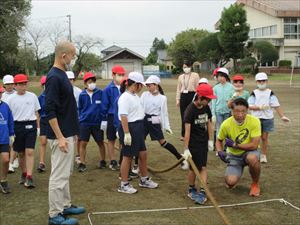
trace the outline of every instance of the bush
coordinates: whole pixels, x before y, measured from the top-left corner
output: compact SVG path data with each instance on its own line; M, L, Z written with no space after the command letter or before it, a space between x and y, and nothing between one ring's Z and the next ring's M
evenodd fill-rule
M279 67L291 67L292 62L289 60L280 60L279 63Z
M182 68L180 68L176 67L172 69L172 74L175 75L182 73Z

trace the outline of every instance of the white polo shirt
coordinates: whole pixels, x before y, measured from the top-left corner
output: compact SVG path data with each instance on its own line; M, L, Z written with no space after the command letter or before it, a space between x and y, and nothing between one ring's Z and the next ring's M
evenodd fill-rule
M7 102L12 112L15 121L21 122L22 121L33 121L37 119L36 114L36 112L40 109L40 105L37 97L34 93L26 91L24 95L20 95L16 92L8 97Z
M138 95L130 93L126 91L120 97L118 101L118 117L120 121L121 119L121 115L126 115L128 119L128 123L133 122L140 120L143 120L145 116L144 110L139 97Z
M17 91L13 90L12 92L7 92L5 91L2 95L1 99L3 102L7 102L8 97L15 93Z
M74 96L78 107L79 97L79 96L82 91L81 89L75 86L73 86L73 90Z

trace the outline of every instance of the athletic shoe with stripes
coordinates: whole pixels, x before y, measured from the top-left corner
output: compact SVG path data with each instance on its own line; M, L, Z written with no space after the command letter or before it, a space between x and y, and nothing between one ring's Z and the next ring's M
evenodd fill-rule
M1 191L5 194L7 194L11 193L11 191L7 181L2 181L4 182L0 182L0 187Z
M142 179L140 179L140 181L139 186L141 187L153 189L158 187L158 184L151 180L151 178L147 177L146 180L142 181Z
M137 189L133 188L133 186L129 183L127 183L123 185L121 184L118 189L118 192L122 193L133 194L137 192Z

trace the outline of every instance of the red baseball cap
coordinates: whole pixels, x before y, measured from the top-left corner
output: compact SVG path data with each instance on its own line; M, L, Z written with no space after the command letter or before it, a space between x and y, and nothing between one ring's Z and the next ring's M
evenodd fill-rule
M208 84L203 83L203 84L198 85L197 89L196 90L197 95L199 95L199 96L208 98L212 99L216 99L218 97L214 95L213 88Z
M0 93L6 92L5 91L5 90L0 84Z
M214 69L213 74L213 76L216 76L218 71L220 68L221 67L216 67L218 68Z
M235 74L237 75L234 75L232 79L234 80L232 81L244 81L244 77L240 74Z
M14 82L15 84L20 83L24 83L29 81L27 76L24 74L18 74L14 76Z
M40 80L41 85L44 85L46 82L46 78L48 78L44 75L43 75Z
M91 78L96 78L96 77L93 73L89 72L88 72L84 74L83 80L85 81Z
M112 69L112 73L119 74L120 75L124 75L125 74L125 70L122 66L118 65L115 65Z

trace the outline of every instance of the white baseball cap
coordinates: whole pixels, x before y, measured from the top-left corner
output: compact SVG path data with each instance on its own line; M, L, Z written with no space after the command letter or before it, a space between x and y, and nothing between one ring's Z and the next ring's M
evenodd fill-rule
M160 84L160 78L159 77L155 75L150 75L152 76L149 76L145 82L145 84Z
M255 79L256 81L267 80L268 80L268 78L267 74L263 72L260 72L256 74Z
M222 67L218 69L217 72L219 72L223 73L227 75L229 75L229 72L227 68Z
M201 78L198 83L198 84L203 83L208 83L208 80L205 78Z
M130 72L128 76L128 80L129 79L137 83L141 83L144 84L144 78L142 74L138 72Z
M6 84L14 84L14 77L11 75L5 75L3 78L3 82L4 86Z
M66 72L68 79L75 79L75 76L73 72L71 71L66 71Z

